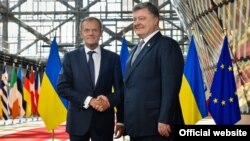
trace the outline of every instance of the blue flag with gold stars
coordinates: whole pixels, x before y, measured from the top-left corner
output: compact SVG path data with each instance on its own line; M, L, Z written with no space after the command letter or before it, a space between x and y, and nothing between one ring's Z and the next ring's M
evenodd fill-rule
M211 94L209 98L209 106L208 104L209 111L214 120L217 125L232 125L239 121L241 119L241 115L239 107L238 98L236 94L236 86L231 59L229 51L228 42L227 36L225 36L220 57L217 65L217 69L214 75L214 77L211 88Z

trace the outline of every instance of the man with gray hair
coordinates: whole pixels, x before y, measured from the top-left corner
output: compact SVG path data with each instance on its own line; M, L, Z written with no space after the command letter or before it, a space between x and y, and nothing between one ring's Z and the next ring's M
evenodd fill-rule
M124 80L124 120L125 130L130 137L130 141L172 141L174 132L175 125L180 124L184 124L179 99L179 93L181 85L184 65L184 59L180 48L177 42L169 37L163 36L159 30L159 11L156 6L149 2L140 3L133 8L133 12L134 30L140 39L139 43L132 51L126 66L126 72Z
M102 24L100 20L94 17L87 17L81 21L80 28L80 34L84 44L79 48L64 55L64 59L62 64L62 68L60 72L57 87L58 94L69 101L69 105L67 114L66 131L69 133L70 141L89 141L90 139L93 141L113 141L114 128L115 130L115 137L119 138L123 133L123 124L116 124L116 129L114 122L114 106L117 106L117 121L123 123L123 94L122 87L123 85L121 68L119 55L115 53L100 47L99 42L103 32L102 28ZM112 92L112 88L114 88L114 92Z

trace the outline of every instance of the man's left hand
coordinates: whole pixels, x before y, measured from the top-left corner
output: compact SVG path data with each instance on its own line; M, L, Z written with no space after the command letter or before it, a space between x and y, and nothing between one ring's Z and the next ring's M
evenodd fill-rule
M171 131L170 125L168 124L162 123L158 123L158 131L161 136L162 136L168 137L170 135Z
M122 125L116 124L115 130L114 135L115 133L115 138L114 136L115 139L119 138L123 135L124 131L124 126Z

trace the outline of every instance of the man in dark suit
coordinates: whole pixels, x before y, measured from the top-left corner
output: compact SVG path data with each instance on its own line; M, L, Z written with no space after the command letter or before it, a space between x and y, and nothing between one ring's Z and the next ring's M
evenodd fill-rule
M69 101L68 113L67 114L66 131L69 133L71 141L89 141L90 139L93 141L112 141L114 132L114 121L115 123L114 114L114 106L118 107L117 116L117 122L122 123L123 121L122 109L123 103L123 94L122 89L123 83L119 56L112 52L104 49L99 46L99 41L102 34L102 24L100 20L94 17L90 17L83 19L80 25L80 34L85 44L85 45L71 52L65 54L57 86L57 90L60 96L61 96ZM123 132L123 125L121 124L116 124L115 133L117 138L121 136ZM112 92L112 87L114 88L114 92Z
M138 35L140 39L139 43L131 53L126 66L126 74L124 80L125 89L124 98L124 120L125 130L130 137L130 141L160 141L173 140L174 125L179 124L184 124L179 101L179 92L181 84L184 64L183 56L180 47L176 41L168 37L162 35L159 30L159 12L157 7L149 2L144 3L140 3L133 8L134 31Z

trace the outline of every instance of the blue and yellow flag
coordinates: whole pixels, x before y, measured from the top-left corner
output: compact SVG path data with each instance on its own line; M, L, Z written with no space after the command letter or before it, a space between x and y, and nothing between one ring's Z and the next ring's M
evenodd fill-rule
M209 100L209 111L214 120L216 124L221 125L232 125L239 121L241 119L241 115L239 107L238 98L236 94L236 86L231 59L228 45L228 41L227 36L225 36L224 41L222 48L221 55L220 55L213 81L212 83Z
M67 104L65 100L62 100L59 96L56 91L56 86L59 72L60 72L61 67L61 63L58 50L58 46L56 42L56 38L54 38L51 45L50 53L48 58L47 63L43 77L41 87L40 95L38 103L38 111L45 124L47 129L50 130L54 129L59 125L65 121L66 121Z
M126 63L129 56L129 53L127 43L125 37L126 36L123 36L122 41L122 45L120 55L121 66L122 72L123 77L124 77L126 68Z
M192 36L188 53L184 69L184 73L183 75L181 88L179 97L185 124L191 125L194 124L201 119L207 116L206 100L205 96L204 83L203 85L202 72L200 66L193 36Z

